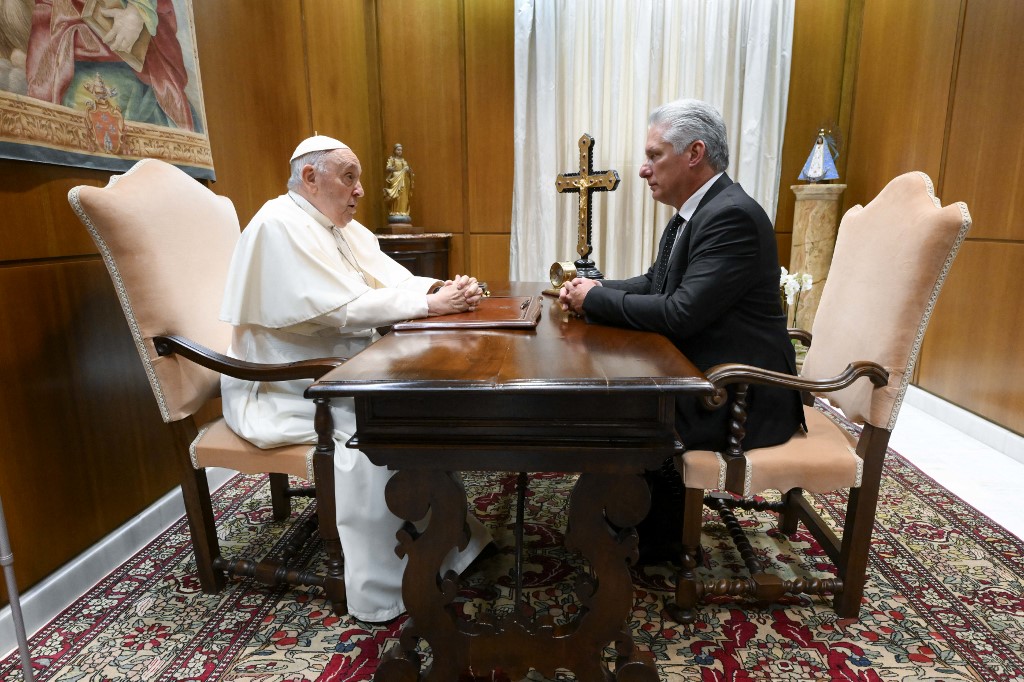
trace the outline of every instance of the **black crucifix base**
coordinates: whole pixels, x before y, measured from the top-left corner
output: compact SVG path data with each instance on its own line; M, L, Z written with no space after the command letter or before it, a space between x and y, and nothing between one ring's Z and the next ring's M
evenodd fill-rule
M605 278L592 260L586 259L578 259L574 263L578 277L600 280Z

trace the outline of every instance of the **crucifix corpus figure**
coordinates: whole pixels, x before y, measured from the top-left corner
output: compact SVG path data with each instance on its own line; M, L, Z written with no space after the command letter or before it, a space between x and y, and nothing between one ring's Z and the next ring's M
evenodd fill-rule
M614 191L619 183L619 176L616 170L593 171L593 149L595 141L590 135L585 133L578 140L580 167L578 172L559 174L555 180L556 188L559 193L575 192L579 195L577 251L580 257L575 263L576 276L602 280L603 276L589 256L592 251L592 225L591 194L596 191Z

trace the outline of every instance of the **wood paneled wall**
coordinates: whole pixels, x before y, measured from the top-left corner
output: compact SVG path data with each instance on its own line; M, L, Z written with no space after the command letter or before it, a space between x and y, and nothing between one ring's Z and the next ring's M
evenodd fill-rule
M106 271L93 250L91 239L71 211L65 195L76 184L101 184L105 179L102 173L0 160L0 177L5 191L0 195L0 211L4 216L4 236L0 243L0 422L0 488L16 560L16 573L21 587L32 584L96 542L172 487L175 469L167 455L170 446Z
M415 182L411 210L413 223L429 232L452 232L451 271L493 280L507 280L512 191L513 39L513 4L511 0L432 0L377 0L377 17L383 141L382 157L386 157L395 143L403 143L404 154L415 172Z
M292 2L255 4L244 0L219 0L215 2L193 1L193 9L210 138L217 181L211 185L212 191L232 199L243 227L267 199L285 193L289 170L288 160L298 141L311 134L310 93L306 73L306 47L302 5ZM332 58L331 52L326 50L325 59Z
M82 552L169 490L176 479L169 435L164 429L125 321L102 262L89 255L55 258L42 251L37 260L0 264L0 434L0 486L20 587L28 586ZM32 220L5 221L14 237L34 226ZM17 208L16 194L0 198L0 210L10 217ZM53 204L56 225L61 225L58 202ZM1 165L0 174L12 169Z
M385 151L382 135L380 109L380 87L376 13L374 4L365 0L304 0L305 50L309 77L308 93L312 126L310 131L333 136L348 143L360 158L365 196L358 210L357 220L372 229L384 224L383 186Z
M851 126L848 138L847 189L844 196L846 208L869 201L895 176L911 170L924 171L935 183L939 180L948 105L952 83L959 11L959 2L924 0L903 0L899 2L867 2L864 12Z
M1024 347L1015 332L1024 327L1024 288L1019 277L1024 270L1024 133L1019 113L1024 107L1024 91L1018 86L1024 66L1024 53L1019 34L1024 22L1024 4L1010 0L965 0L960 8L957 49L937 191L944 202L966 201L974 223L936 308L934 318L925 339L917 380L918 385L1012 430L1024 434Z

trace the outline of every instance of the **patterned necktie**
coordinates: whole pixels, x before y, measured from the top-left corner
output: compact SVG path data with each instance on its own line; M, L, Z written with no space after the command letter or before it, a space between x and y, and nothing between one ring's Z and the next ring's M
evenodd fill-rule
M652 285L652 294L658 295L664 292L669 260L671 255L675 239L681 226L686 222L678 213L673 216L666 228L666 235L664 247L659 255L655 270L654 281Z

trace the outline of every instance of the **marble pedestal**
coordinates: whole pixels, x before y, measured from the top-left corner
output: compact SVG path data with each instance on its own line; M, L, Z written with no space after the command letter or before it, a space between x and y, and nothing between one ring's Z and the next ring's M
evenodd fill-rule
M839 202L846 184L808 184L790 186L795 195L794 218L789 272L808 273L814 278L811 290L801 293L795 319L790 318L790 326L810 331L823 287L827 278L835 245L838 226Z

